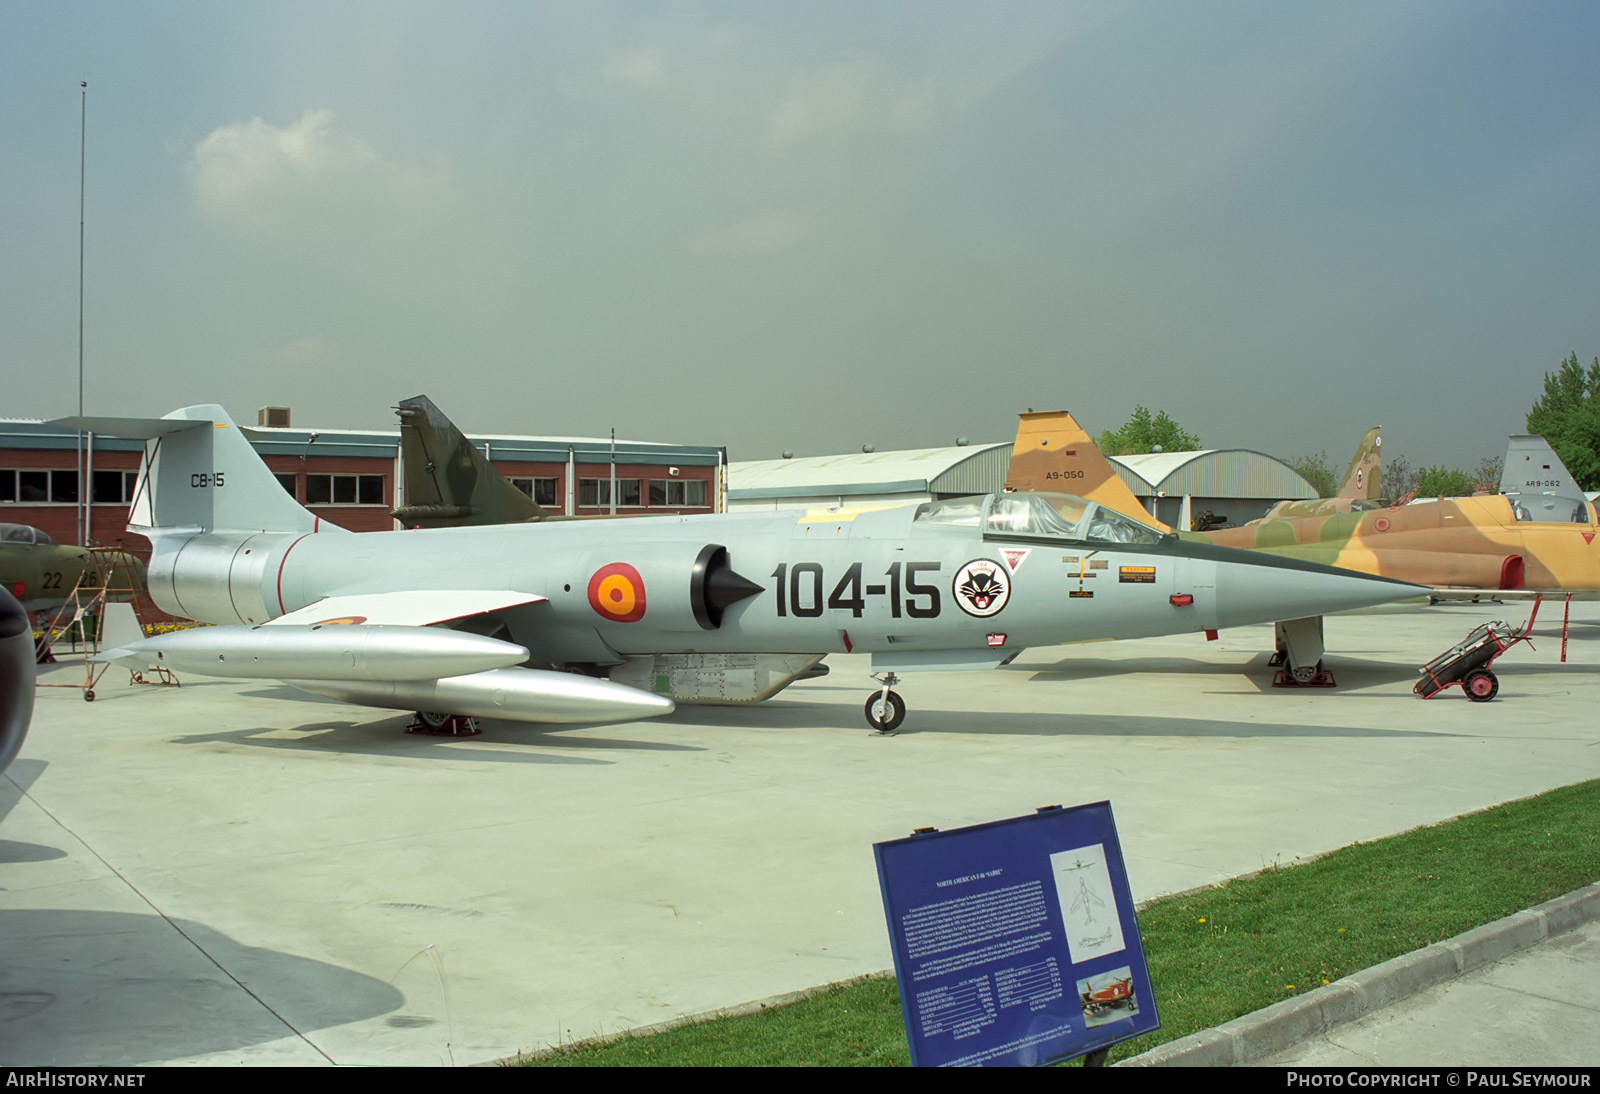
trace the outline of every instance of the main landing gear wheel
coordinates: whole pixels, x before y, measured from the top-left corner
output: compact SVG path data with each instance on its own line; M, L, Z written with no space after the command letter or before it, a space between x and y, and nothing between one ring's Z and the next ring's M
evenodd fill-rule
M1467 675L1463 682L1464 689L1469 700L1476 702L1486 702L1494 698L1498 691L1498 681L1496 676L1488 670L1477 670Z
M871 695L866 701L864 710L869 725L878 733L889 733L896 729L903 721L906 711L905 703L897 693L891 690L882 690Z
M1292 665L1287 670L1295 682L1303 685L1311 683L1322 670L1321 661L1311 665Z
M434 736L444 736L461 737L478 735L481 731L478 726L475 718L443 712L417 711L405 732Z

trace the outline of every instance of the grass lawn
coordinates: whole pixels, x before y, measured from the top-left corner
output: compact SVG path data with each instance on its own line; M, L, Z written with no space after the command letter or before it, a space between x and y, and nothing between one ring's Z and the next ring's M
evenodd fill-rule
M1112 1049L1112 1062L1221 1023L1600 880L1600 780L1564 788L1374 842L1349 846L1314 861L1151 902L1139 911L1139 923L1163 1028ZM648 1036L574 1045L522 1062L539 1066L906 1066L910 1063L895 980L875 977L830 988L793 1003L749 1015L706 1020Z

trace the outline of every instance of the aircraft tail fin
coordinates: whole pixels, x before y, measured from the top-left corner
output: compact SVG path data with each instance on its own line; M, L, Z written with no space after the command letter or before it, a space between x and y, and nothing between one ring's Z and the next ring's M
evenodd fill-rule
M1544 437L1537 435L1514 435L1509 438L1499 486L1502 493L1515 496L1513 502L1519 520L1588 522L1587 496Z
M1082 496L1146 524L1168 529L1149 513L1083 429L1067 411L1021 413L1012 457L1005 484L1006 490L1035 490L1064 492Z
M167 531L243 533L260 532L309 532L333 528L299 505L263 463L241 430L219 405L197 405L177 410L160 419L104 418L68 418L50 424L107 435L145 440L145 452L128 521L129 528L151 537Z
M549 513L500 474L484 456L426 396L419 396L401 401L396 408L401 424L401 454L404 471L405 505L393 511L395 518L408 526L433 528L466 525L514 523L547 519Z
M1381 485L1381 427L1375 425L1365 435L1358 448L1336 493L1336 497L1376 500L1380 497Z

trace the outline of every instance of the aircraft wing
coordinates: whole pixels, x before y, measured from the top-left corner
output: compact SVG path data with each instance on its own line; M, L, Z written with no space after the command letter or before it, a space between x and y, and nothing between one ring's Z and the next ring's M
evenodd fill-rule
M1600 589L1516 589L1440 587L1430 591L1430 598L1439 601L1507 601L1514 600L1529 601L1541 596L1553 603L1569 598L1575 601L1587 601L1600 600Z
M399 591L328 597L268 621L265 625L310 625L321 622L358 622L372 625L431 626L545 601L546 597L504 590L406 590Z

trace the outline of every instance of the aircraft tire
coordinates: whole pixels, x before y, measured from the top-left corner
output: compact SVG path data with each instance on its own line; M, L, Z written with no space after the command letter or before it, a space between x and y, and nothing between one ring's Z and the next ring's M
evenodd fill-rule
M1496 676L1488 670L1477 670L1468 674L1463 681L1463 687L1469 700L1476 702L1486 702L1492 700L1498 692L1498 681Z
M1291 665L1289 671L1294 680L1300 684L1310 684L1322 670L1321 662L1319 661L1309 666Z
M446 712L422 711L417 711L416 714L421 723L429 730L439 730L451 719L452 715Z
M868 724L879 733L888 733L897 728L903 721L906 711L905 702L896 692L890 690L886 692L875 692L867 699L864 709Z

